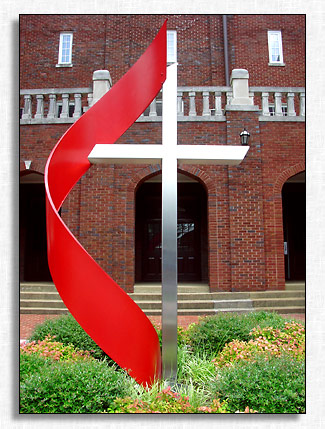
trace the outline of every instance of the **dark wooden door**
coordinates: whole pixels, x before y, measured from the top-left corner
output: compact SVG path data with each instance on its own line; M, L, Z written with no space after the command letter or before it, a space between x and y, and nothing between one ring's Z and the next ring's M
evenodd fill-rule
M21 184L20 187L20 242L20 279L26 281L51 281L51 275L48 267L47 254L46 229L45 196L45 191L44 184Z
M178 222L177 229L178 263L178 280L182 282L202 280L202 262L204 258L202 256L208 253L203 249L206 245L206 241L201 234L207 230L202 225L206 224L206 201L205 192L199 184L178 184ZM162 241L161 228L161 184L157 183L143 184L137 195L136 222L136 281L141 282L161 282L161 276Z
M285 272L286 280L304 280L306 275L306 213L305 190L305 183L285 183L282 191L283 213L283 226L285 247L284 251L285 265Z

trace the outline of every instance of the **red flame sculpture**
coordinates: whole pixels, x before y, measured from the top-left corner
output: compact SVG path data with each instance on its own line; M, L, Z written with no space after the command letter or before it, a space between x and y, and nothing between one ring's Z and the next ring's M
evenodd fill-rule
M134 65L102 98L71 126L58 142L49 156L45 169L48 262L53 281L65 305L76 320L97 344L117 363L123 368L129 371L130 375L139 383L150 386L155 379L161 377L161 353L157 334L149 319L127 294L110 278L85 250L63 222L58 212L67 196L75 184L90 167L88 156L95 144L113 143L131 126L157 95L166 77L166 21L153 42Z

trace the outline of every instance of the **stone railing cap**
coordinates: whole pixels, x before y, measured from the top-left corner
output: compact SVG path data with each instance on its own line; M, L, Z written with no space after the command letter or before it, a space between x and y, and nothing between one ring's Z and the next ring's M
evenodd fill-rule
M93 80L106 80L111 81L111 79L110 72L107 70L97 70L93 72Z
M249 78L249 74L247 70L245 69L233 69L231 75L231 80L236 79L247 79Z

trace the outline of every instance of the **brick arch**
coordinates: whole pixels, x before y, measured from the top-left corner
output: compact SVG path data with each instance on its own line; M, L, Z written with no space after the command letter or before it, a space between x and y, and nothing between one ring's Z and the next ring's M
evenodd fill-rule
M128 197L132 197L130 193L134 193L141 184L152 177L162 172L160 164L151 165L137 171L127 185L127 189ZM208 193L215 190L215 184L211 177L208 174L197 167L188 165L182 165L177 168L177 171L181 173L186 175L191 176L199 181L205 188Z
M44 173L45 167L43 162L37 161L32 161L31 167L30 169L26 169L25 164L22 160L19 164L20 174L28 172L32 172L39 173L43 175L44 175Z
M267 265L266 277L268 288L275 289L285 289L285 272L283 252L283 229L282 218L283 214L282 199L282 188L285 182L291 177L305 170L305 163L302 161L283 170L278 176L274 184L273 191L273 197L268 204L268 211L269 215L273 220L271 227L273 231L271 239L267 235L265 239L266 243L266 267Z
M298 163L292 166L291 166L280 173L276 180L274 187L274 193L275 195L281 193L284 183L291 177L295 175L304 171L305 171L305 163L306 162L302 161Z

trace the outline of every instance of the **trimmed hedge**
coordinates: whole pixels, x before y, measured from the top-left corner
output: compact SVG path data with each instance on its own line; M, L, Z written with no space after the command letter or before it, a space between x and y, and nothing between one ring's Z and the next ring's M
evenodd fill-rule
M71 344L80 350L88 350L94 358L99 359L107 358L113 362L106 354L90 337L73 317L72 315L68 314L69 315L64 315L54 319L49 319L37 326L29 340L32 341L44 340L48 336L55 337L55 341L61 342L65 345Z
M214 387L215 394L220 398L220 401L227 401L227 407L230 412L235 412L248 406L251 409L256 410L260 413L305 413L305 372L304 361L299 362L286 356L278 357L270 357L266 360L264 356L257 356L254 362L248 361L237 362L234 366L220 368Z
M249 333L253 328L258 326L261 328L270 327L283 329L286 321L280 314L262 311L260 312L253 312L241 315L229 313L220 313L214 316L208 316L203 318L196 324L191 325L188 330L188 339L194 353L214 357L222 350L226 343L230 342L235 339L242 341L247 341L251 339Z
M66 362L56 362L49 358L43 358L35 355L21 354L22 379L20 390L20 413L97 413L106 412L113 404L117 397L124 397L129 395L129 376L120 371L108 366L105 362L90 360L76 363Z

